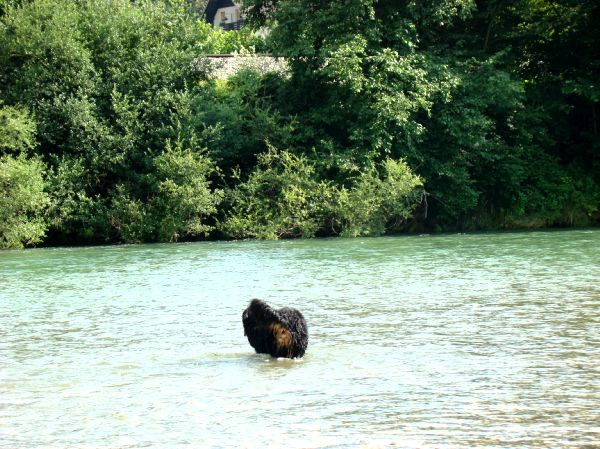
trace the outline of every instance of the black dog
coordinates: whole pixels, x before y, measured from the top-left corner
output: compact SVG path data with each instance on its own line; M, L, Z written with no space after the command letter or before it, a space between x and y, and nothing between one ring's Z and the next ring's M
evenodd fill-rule
M298 310L291 308L283 308L276 310L272 308L264 302L258 299L253 299L247 309L243 312L242 317L244 332L251 346L259 353L269 354L273 357L300 358L304 355L308 344L308 334L306 322L303 316Z

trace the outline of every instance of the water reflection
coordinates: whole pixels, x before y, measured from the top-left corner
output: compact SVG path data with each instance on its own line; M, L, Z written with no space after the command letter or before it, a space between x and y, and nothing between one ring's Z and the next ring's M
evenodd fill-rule
M599 447L600 397L600 259L598 230L480 235L461 235L342 240L184 244L0 252L0 448L215 447L438 447ZM279 360L253 353L241 329L241 312L251 297L263 297L276 306L290 305L301 310L309 322L310 340L307 355L301 361Z

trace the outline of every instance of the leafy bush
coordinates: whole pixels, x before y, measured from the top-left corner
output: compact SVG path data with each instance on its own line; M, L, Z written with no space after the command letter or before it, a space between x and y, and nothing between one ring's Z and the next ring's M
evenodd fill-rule
M223 193L219 190L211 190L210 178L215 174L216 170L214 164L209 158L202 154L183 147L180 141L173 147L168 143L166 151L154 159L155 170L151 177L153 181L153 196L150 201L150 210L157 227L156 232L160 241L176 241L182 237L206 236L214 227L207 224L207 219L215 214Z
M35 139L36 127L35 123L27 111L21 108L12 106L4 106L0 108L0 154L8 152L17 153L28 151L34 148L36 141Z
M153 159L154 169L151 174L147 175L145 181L129 185L119 184L110 195L110 209L108 213L108 219L115 234L115 240L130 243L149 241L171 242L198 237L206 237L214 228L212 222L223 193L217 189L212 189L210 178L216 174L216 166L205 154L184 147L180 141L172 145L168 143L165 151Z
M22 155L17 157L7 156L0 157L0 248L21 248L26 245L32 245L41 242L47 228L47 224L43 213L49 202L48 194L44 191L46 184L44 178L44 166L38 159L27 159Z
M268 143L277 148L292 148L295 130L295 118L289 116L278 109L271 99L280 84L285 82L282 78L276 75L261 76L256 70L244 69L228 79L203 83L195 99L194 112L196 118L203 123L199 127L211 128L209 148L211 156L227 176L233 168L239 167L244 171L251 169L257 162L256 155L268 151Z
M225 220L220 225L220 229L226 236L236 238L252 238L271 239L297 237L312 237L323 226L333 191L329 183L317 179L314 165L304 157L295 155L287 151L279 151L271 146L268 151L258 156L258 164L247 180L242 181L238 172L238 185L229 191L227 201L230 207Z
M367 171L355 179L354 185L350 189L342 188L339 193L337 205L335 209L335 222L339 228L341 235L350 237L382 235L386 232L398 231L401 227L412 214L416 206L422 201L424 193L422 180L412 172L405 162L386 159L381 165L382 177L375 168Z
M375 168L366 172L353 180L351 188L337 187L331 182L320 180L314 164L305 157L295 155L287 151L278 151L271 147L268 152L259 156L259 163L246 181L241 182L229 192L230 212L220 228L227 236L237 238L262 238L270 239L296 237L312 237L317 234L351 236L377 235L396 230L411 216L414 209L421 201L423 193L421 179L413 174L405 162L388 159L382 164L383 178Z

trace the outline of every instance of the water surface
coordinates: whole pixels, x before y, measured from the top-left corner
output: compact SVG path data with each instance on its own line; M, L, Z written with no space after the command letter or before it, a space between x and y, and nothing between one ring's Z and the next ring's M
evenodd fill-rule
M600 447L600 231L575 231L262 242L247 242L46 249L0 252L0 448L287 448L567 448ZM307 355L300 361L278 360L255 354L243 335L240 314L252 297L261 297L273 305L299 308L308 320L310 339Z

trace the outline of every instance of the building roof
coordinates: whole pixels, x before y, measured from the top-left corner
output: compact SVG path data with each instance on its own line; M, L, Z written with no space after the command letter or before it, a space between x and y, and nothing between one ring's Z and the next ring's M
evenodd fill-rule
M214 23L214 18L217 12L221 8L230 7L236 5L230 0L209 0L205 10L205 15L206 21L212 24Z

